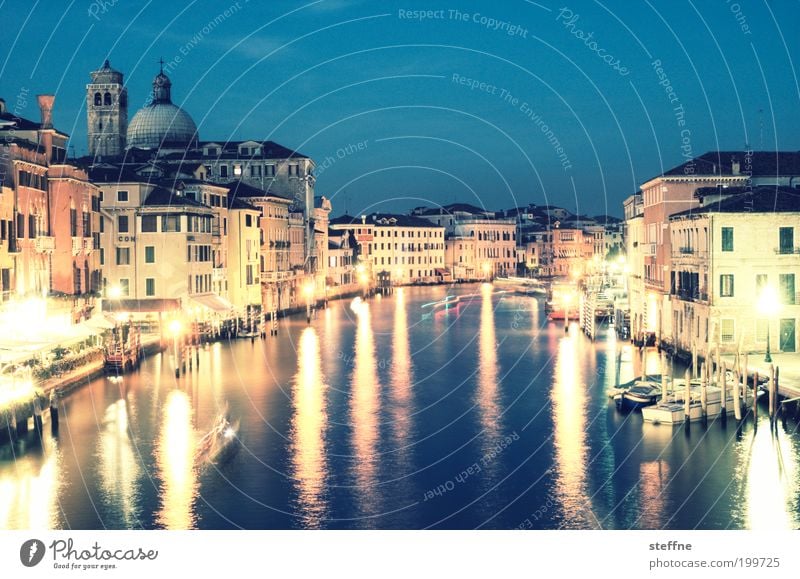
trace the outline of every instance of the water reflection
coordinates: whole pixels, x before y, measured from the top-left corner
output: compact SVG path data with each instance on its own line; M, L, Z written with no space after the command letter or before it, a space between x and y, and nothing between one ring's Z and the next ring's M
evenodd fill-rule
M156 452L156 465L162 482L160 508L156 517L158 525L170 530L190 529L195 527L196 521L194 506L198 488L197 472L195 467L196 437L192 422L191 402L185 392L175 389L169 393L163 410L164 415Z
M378 426L379 398L380 386L377 370L377 360L370 315L370 304L357 298L353 303L352 308L356 316L356 333L354 347L354 366L352 376L351 407L350 421L353 431L353 445L354 449L353 466L359 495L358 500L363 514L372 514L375 509L376 494L378 490L375 486L378 461L376 454L376 447L379 437Z
M588 444L586 432L586 413L588 402L583 367L578 361L578 342L581 338L577 329L561 338L558 345L554 384L551 396L554 427L553 439L555 448L555 491L561 510L561 526L568 528L594 528L598 526L588 494L588 487L586 466L589 460Z
M108 407L103 418L98 445L98 470L103 500L113 509L120 512L120 521L125 528L130 528L138 522L137 496L138 482L140 474L139 458L131 439L129 429L128 410L125 399L119 399Z
M410 418L409 414L411 399L413 379L408 330L408 323L404 288L398 288L395 299L394 320L392 339L392 355L391 378L393 402L392 413L392 424L397 447L402 450L407 445L410 429Z
M793 529L793 514L788 510L796 491L796 468L794 452L785 452L784 448L791 450L791 443L780 429L774 435L766 425L762 424L760 429L755 432L748 452L742 453L747 461L746 476L746 514L747 528L754 530L767 530L772 531Z
M485 453L497 444L500 430L500 413L498 403L498 346L495 329L495 315L492 298L493 289L491 284L481 284L481 304L479 338L479 356L477 402L480 414L480 422L483 433L482 437L484 444Z
M665 524L665 496L670 476L669 464L659 459L647 462L643 462L640 466L638 495L639 499L639 518L636 523L637 527L649 529L662 529ZM667 432L667 428L660 428L662 432Z
M293 397L294 415L292 429L291 459L294 477L298 487L298 510L304 528L319 528L325 520L328 507L325 498L325 491L328 475L325 457L324 431L327 420L324 398L326 387L323 381L321 366L319 340L315 331L311 326L302 332L298 349L298 370L295 378Z
M52 448L42 456L26 456L16 459L14 468L6 469L0 479L0 529L35 529L40 530L58 528L58 515L60 511L58 501L60 487L59 472L60 457L57 448Z

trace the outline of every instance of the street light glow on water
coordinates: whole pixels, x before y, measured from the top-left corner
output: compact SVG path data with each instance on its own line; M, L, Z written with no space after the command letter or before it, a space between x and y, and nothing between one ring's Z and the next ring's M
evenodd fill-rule
M170 529L411 528L671 529L794 528L800 524L798 461L800 441L790 428L771 437L765 411L755 435L750 416L739 432L732 417L725 428L717 421L685 427L643 424L640 414L619 415L605 393L619 374L622 382L642 373L639 355L624 356L617 370L617 343L601 333L593 343L577 330L565 335L562 322L546 322L541 299L498 292L490 284L458 287L403 287L381 300L332 301L326 313L307 324L304 316L282 320L278 337L215 343L199 351L199 363L175 379L169 353L153 355L119 383L101 377L64 398L58 438L47 432L42 446L30 436L0 459L0 526L7 528L159 528ZM237 452L221 462L199 462L197 447L222 411L240 423ZM464 297L431 316L429 307L450 295Z

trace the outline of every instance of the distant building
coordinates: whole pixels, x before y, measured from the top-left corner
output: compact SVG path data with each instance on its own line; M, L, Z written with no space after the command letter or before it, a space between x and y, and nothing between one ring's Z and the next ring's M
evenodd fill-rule
M488 279L498 276L516 275L517 258L516 254L517 234L517 224L514 218L496 218L495 213L471 205L458 203L436 208L418 208L414 210L413 215L445 228L446 238L455 240L447 257L453 261L451 272L455 280ZM463 242L469 238L471 243ZM459 252L470 252L465 255ZM458 238L463 243L457 243Z
M344 216L331 220L331 227L340 230L352 231L362 245L362 259L358 262L365 265L373 280L377 280L379 276L386 275L395 284L432 283L445 277L445 243L444 234L445 228L414 216L395 214L375 213L362 217Z

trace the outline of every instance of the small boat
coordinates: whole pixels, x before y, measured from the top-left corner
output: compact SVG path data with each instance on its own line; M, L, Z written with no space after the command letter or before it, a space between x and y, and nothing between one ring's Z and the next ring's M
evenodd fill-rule
M615 396L614 399L618 409L624 412L636 410L655 404L662 393L660 385L641 384L632 387Z
M222 413L217 418L210 431L200 440L196 453L196 461L201 464L221 464L231 456L237 447L238 437L239 421L231 423L226 414Z

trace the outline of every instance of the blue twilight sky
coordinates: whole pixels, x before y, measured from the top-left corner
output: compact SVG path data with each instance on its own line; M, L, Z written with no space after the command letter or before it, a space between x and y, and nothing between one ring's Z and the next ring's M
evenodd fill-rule
M271 139L313 157L318 165L317 192L333 199L335 212L404 211L418 205L464 201L494 209L534 203L553 203L588 214L621 214L621 201L649 177L681 162L684 154L697 155L712 149L800 150L800 86L798 82L800 3L794 0L637 1L507 0L500 2L323 0L308 2L233 0L178 2L119 0L28 1L0 0L0 95L22 116L39 119L34 94L56 93L56 126L71 134L75 155L86 154L85 83L105 58L126 75L131 117L146 100L161 56L173 83L173 101L194 116L202 140Z

